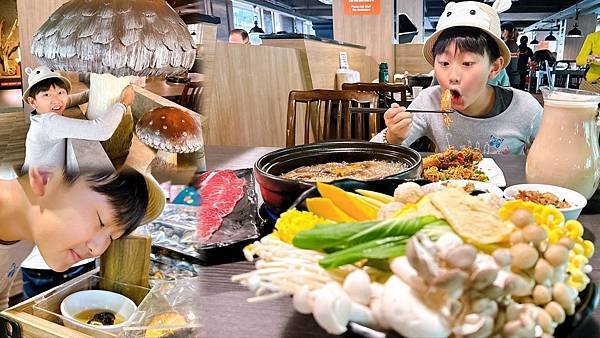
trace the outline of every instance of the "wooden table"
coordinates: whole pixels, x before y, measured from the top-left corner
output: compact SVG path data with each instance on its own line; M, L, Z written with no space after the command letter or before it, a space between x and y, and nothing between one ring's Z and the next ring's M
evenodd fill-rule
M167 82L164 77L150 77L152 78L147 78L146 82L145 89L158 95L170 99L177 100L181 95L186 83L177 83ZM197 73L189 73L188 76L192 82L204 81L204 75Z
M232 275L250 271L254 266L248 262L239 262L203 268L199 277L200 283L201 297L195 301L197 305L198 313L204 325L204 336L211 337L322 337L328 335L316 323L312 316L300 314L293 309L292 300L287 297L256 304L247 303L246 299L254 295L244 287L229 280ZM213 146L206 146L206 161L208 169L228 169L251 168L259 157L277 148L262 147L256 148ZM492 156L503 171L508 185L512 185L525 182L525 156L508 155L510 156ZM600 337L600 311L595 311L572 337ZM584 225L594 233L600 233L600 214L587 214L580 217ZM597 284L600 280L600 255L596 254L590 262L594 268L591 277Z

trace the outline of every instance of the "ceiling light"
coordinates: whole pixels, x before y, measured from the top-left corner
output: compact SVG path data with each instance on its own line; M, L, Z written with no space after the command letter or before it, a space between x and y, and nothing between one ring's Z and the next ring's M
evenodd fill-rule
M578 26L576 22L574 25L574 28L569 31L566 36L569 37L581 37L583 36L581 30L578 29Z
M546 36L544 40L547 41L555 41L557 40L555 36L554 36L552 31L549 32L551 33L547 36Z
M530 43L531 45L535 45L539 44L539 42L535 36L534 38Z
M574 28L569 31L566 36L569 37L581 37L583 36L581 30L578 29L578 23L579 9L576 9L576 15L575 19Z

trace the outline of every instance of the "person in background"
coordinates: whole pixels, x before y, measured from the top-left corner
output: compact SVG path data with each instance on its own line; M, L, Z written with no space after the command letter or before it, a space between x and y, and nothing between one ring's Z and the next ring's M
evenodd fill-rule
M551 52L547 49L541 49L534 52L532 57L532 61L537 65L540 70L545 70L546 66L544 61L548 61L548 66L551 67L553 66L555 61L556 61L556 58L552 52Z
M250 43L248 34L245 30L241 29L234 29L230 31L229 36L229 43L245 44L249 44Z
M518 88L524 90L525 86L526 78L529 72L529 66L533 56L533 51L527 46L528 40L528 36L521 36L520 40L519 49L518 64L518 68L520 76L520 83Z
M518 68L519 47L516 42L518 34L516 28L512 22L506 22L501 25L502 33L502 38L508 47L510 52L510 61L507 61L508 63L506 70L509 78L510 84L513 88L520 88L520 74Z
M129 167L122 167L119 171L105 170L95 172L75 173L56 169L48 170L31 167L25 175L9 180L0 179L0 217L3 221L0 227L0 311L8 307L8 294L19 267L36 244L44 260L53 271L64 272L79 261L99 256L104 253L113 241L132 232L141 224L146 224L159 216L165 206L165 198L159 185L151 176L143 174Z
M500 22L497 12L486 4L473 1L455 3L450 1L441 16L436 31L424 44L423 53L428 63L433 66L440 85L426 88L410 104L409 109L440 110L442 93L449 89L452 96L451 102L452 108L456 112L449 114L453 122L445 124L443 114L409 113L405 108L395 104L384 113L386 128L370 140L376 142L410 145L422 136L426 136L434 142L437 151L443 151L452 146L456 148L471 146L479 149L485 154L524 154L531 145L539 127L543 109L534 97L528 93L516 89L489 85L487 81L497 76L506 65L505 60L510 60L510 51L500 37Z
M600 31L598 31L587 35L585 40L577 57L576 60L577 65L582 66L589 65L589 70L587 71L585 80L581 84L580 89L588 90L598 92L600 92Z

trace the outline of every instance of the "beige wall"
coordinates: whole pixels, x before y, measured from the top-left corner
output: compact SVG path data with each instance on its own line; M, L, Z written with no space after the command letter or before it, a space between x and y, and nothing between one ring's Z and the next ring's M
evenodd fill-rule
M336 89L336 73L339 67L339 56L340 52L347 52L349 68L358 71L361 75L361 80L365 81L371 79L369 66L365 60L368 59L363 48L318 41L307 39L263 39L263 46L269 46L295 48L301 51L301 56L302 66L307 76L309 89Z
M309 88L308 79L302 64L302 51L298 49L266 46L256 46L216 42L214 69L205 92L201 114L207 118L207 129L204 135L205 144L216 145L260 146L285 146L287 106L288 95L291 90L305 90Z
M389 69L393 69L394 61L393 38L393 1L387 0L381 0L381 10L379 15L367 15L345 16L342 1L333 1L333 15L334 39L340 41L353 43L367 47L366 54L371 57L367 59L369 67L369 73L368 77L361 73L361 81L369 82L378 77L378 64L382 62L387 62Z

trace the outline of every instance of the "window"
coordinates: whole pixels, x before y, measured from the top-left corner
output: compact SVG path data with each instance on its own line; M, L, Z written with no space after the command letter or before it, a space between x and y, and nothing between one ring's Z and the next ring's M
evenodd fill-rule
M265 31L266 34L272 34L273 32L273 15L272 11L267 10L263 9L262 12L263 23L261 28Z
M240 28L248 31L254 26L255 14L252 10L248 10L243 8L233 6L234 28Z
M304 24L303 26L304 21L296 18L295 21L295 32L300 34L304 33Z
M276 32L282 32L293 33L295 28L294 25L294 18L277 12L275 16L276 20L275 22Z

